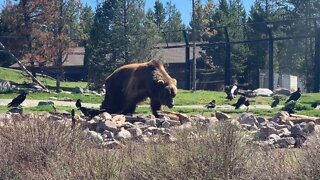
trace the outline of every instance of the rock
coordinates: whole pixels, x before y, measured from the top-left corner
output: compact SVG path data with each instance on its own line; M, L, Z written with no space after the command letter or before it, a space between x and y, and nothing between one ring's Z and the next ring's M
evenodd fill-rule
M219 120L215 117L206 117L205 122L209 124L213 124L219 122Z
M70 116L72 114L70 112L63 110L57 110L54 114L66 116Z
M128 129L127 129L131 134L133 138L137 138L141 136L143 135L141 134L143 134L141 129L139 128L130 128Z
M272 140L267 140L265 141L260 141L258 142L259 148L260 146L263 150L267 150L274 149L275 148L273 144L274 144L274 141Z
M73 92L78 94L78 93L82 94L84 92L83 88L76 86L78 87L75 87Z
M303 130L299 124L296 124L295 126L291 128L291 134L294 136L302 136L303 134Z
M142 142L149 142L150 140L150 138L146 135L142 135L137 137L137 141Z
M130 132L129 131L124 129L125 128L121 128L121 129L115 136L116 139L120 141L124 141L126 139L130 139L132 137Z
M252 126L256 126L256 128L259 124L259 123L253 114L249 113L242 113L238 118L239 123L242 124L246 124Z
M116 124L115 123L115 122L108 120L100 120L97 125L97 129L99 129L101 131L107 130L114 133L118 132L118 129Z
M224 120L230 119L231 117L225 113L218 111L216 111L215 116L219 121Z
M93 120L86 121L85 123L85 127L86 127L90 130L97 130L98 123L92 119Z
M39 101L38 104L38 106L50 105L54 105L54 102L50 101Z
M17 114L23 115L23 113L24 111L22 107L12 107L14 108L10 108L8 112L15 113L19 113Z
M109 113L105 112L103 114L102 112L101 118L104 120L111 120L112 118L112 117Z
M304 131L308 133L312 133L315 132L315 122L308 122L306 128L305 126Z
M292 137L284 137L277 140L279 141L275 142L279 145L280 148L287 148L295 144L295 139Z
M285 88L281 88L281 89L274 90L276 91L273 93L283 95L290 96L291 93L290 90L289 90Z
M264 140L272 134L278 134L278 131L273 127L263 127L260 129L259 138Z
M282 137L288 137L292 134L291 133L288 129L289 128L281 128L283 129L279 129L278 132L279 136Z
M259 124L264 123L269 121L266 119L267 118L262 117L258 117L256 118Z
M92 140L100 142L103 142L103 139L101 134L94 131L90 131L90 129L87 133Z
M125 123L126 119L127 118L123 115L115 115L114 118L113 116L111 121L113 121L116 125L118 127L124 126L122 125Z
M170 128L178 131L182 131L187 130L192 128L192 124L190 121L189 123L185 123L181 125L172 127Z
M285 111L281 111L276 114L276 115L272 117L271 121L278 123L283 123L290 118L290 115Z
M170 127L170 123L169 122L165 120L165 122L164 120L161 124L161 127L165 128L169 128Z
M125 147L126 146L119 141L113 140L115 141L111 141L103 142L102 145L109 149L116 149Z
M11 91L12 89L11 83L10 82L3 79L0 79L0 93L6 93Z
M105 136L107 138L114 138L114 133L111 132L107 130L105 130L102 134L102 136Z
M272 134L267 137L267 141L275 143L276 142L280 139L280 138L281 137L276 134Z
M144 130L143 134L150 134L150 132L153 136L154 135L158 134L159 130L158 132L158 128L154 127L148 127L148 128Z
M63 101L70 102L74 101L70 98L66 97L64 98L59 98L58 101Z
M156 119L147 119L145 123L145 124L149 126L156 127L157 123L156 124Z
M288 120L289 121L285 121L285 125L289 128L287 129L291 129L294 125L294 123L292 121Z
M261 96L268 97L272 96L273 93L274 92L269 89L265 88L259 88L255 90L252 92L256 93L257 96Z

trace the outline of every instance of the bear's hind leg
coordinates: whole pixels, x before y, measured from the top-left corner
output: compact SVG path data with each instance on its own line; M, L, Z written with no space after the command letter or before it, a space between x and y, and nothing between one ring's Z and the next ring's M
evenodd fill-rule
M160 101L153 99L151 99L151 107L153 115L157 118L159 118L159 114L156 112L161 109L161 105Z

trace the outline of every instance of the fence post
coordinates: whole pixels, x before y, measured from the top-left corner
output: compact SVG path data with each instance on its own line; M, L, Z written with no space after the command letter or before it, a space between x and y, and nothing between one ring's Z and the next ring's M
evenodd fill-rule
M267 28L268 32L269 40L268 44L269 46L268 50L269 54L269 79L268 77L269 81L269 89L273 91L274 89L274 78L273 61L273 39L272 32L273 24L267 24Z
M320 43L320 29L318 26L317 28L317 23L315 23L316 28L315 33L315 51L314 68L314 93L319 92L320 74Z
M225 73L224 71L225 75L225 85L230 85L231 83L231 50L230 41L229 39L227 27L225 25L224 30L224 31L226 42L226 53L225 68L224 67Z
M186 90L190 90L190 50L188 38L186 30L183 30L183 33L185 41L186 46L185 47L185 88Z

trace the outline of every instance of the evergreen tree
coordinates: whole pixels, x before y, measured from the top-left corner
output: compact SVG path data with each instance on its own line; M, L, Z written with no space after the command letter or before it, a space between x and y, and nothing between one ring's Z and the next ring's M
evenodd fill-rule
M183 41L183 35L181 31L178 31L184 29L185 27L182 22L181 14L177 9L175 5L170 0L166 5L167 16L168 16L165 27L166 27L165 30L170 32L165 34L167 34L167 38L166 39L170 42L179 42Z
M154 22L160 31L164 26L165 24L166 14L165 9L163 4L160 0L156 0L155 2L154 9Z

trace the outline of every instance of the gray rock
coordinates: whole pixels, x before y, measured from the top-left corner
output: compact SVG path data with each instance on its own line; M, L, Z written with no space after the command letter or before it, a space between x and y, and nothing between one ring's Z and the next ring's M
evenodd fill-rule
M274 92L269 89L265 88L259 88L255 90L252 92L256 93L257 96L261 96L268 97L272 96L273 93Z
M118 129L116 124L115 123L115 122L108 120L102 121L104 120L100 120L97 125L97 129L100 131L108 130L109 131L114 133L118 132Z
M284 137L277 140L279 141L275 142L279 145L280 148L287 148L294 145L295 143L295 139L292 137Z
M273 144L274 144L273 140L268 140L264 141L259 141L258 144L261 149L266 150L270 150L275 148Z
M139 128L131 128L127 129L131 134L133 138L137 138L143 134L141 129Z
M267 140L271 141L276 142L280 139L280 136L276 134L272 134L268 136L267 139Z
M125 123L126 119L127 118L123 115L115 115L114 118L113 116L111 121L113 121L116 125L118 127L124 126L122 125Z
M150 138L146 135L142 135L137 137L137 141L142 142L149 142L150 140Z
M260 129L259 138L263 140L264 140L272 134L278 134L277 130L273 127L263 127Z
M112 117L109 113L105 112L101 115L101 118L104 120L111 120L112 118Z
M279 136L282 137L287 137L291 135L291 133L288 128L281 128L283 129L279 129L278 132Z
M111 132L107 130L106 130L101 134L107 138L114 138L114 133Z
M200 115L191 115L190 117L193 121L198 122L205 122L206 118L204 116Z
M82 94L84 92L83 88L77 86L77 87L74 88L74 93L78 93Z
M14 108L10 108L8 112L15 113L19 113L17 114L23 115L23 113L24 111L22 107L12 107Z
M90 139L95 140L93 141L103 142L103 138L101 134L94 131L88 131L88 136L89 134Z
M38 104L38 106L50 105L54 105L54 102L50 101L39 101Z
M308 122L306 127L305 130L307 133L311 133L315 132L315 123L311 121L309 122Z
M156 127L157 123L156 124L156 119L147 119L145 123L145 124L149 126Z
M303 134L303 130L299 124L296 124L295 126L291 128L291 134L294 136L301 136Z
M224 120L230 119L232 117L227 114L219 111L216 111L215 116L219 121Z
M251 126L256 126L256 128L259 124L259 123L253 114L249 113L242 113L238 118L239 123L242 124L247 124Z
M278 123L283 123L290 117L288 113L285 111L281 111L279 112L274 116L272 117L271 121Z
M0 93L6 93L11 91L12 89L11 83L10 82L3 79L0 79Z
M290 90L284 88L280 89L275 90L275 92L273 93L277 94L289 96L291 94Z
M256 118L259 124L264 123L269 121L266 119L267 118L262 117L258 117Z
M294 123L292 121L288 120L286 121L285 122L285 126L286 124L288 128L291 129L294 125Z
M115 136L116 139L120 141L124 141L126 139L130 139L132 137L130 132L129 131L124 129L125 128L121 128L121 129Z
M167 121L166 120L161 123L161 127L165 128L169 128L171 124Z
M158 132L158 128L154 127L148 127L148 128L144 130L143 134L150 134L147 132L149 132L153 135L154 135L158 134L159 130Z

